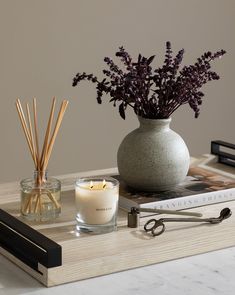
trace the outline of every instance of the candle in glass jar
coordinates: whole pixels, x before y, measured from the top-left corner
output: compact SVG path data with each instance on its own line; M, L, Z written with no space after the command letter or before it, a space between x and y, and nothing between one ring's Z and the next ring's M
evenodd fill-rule
M112 221L117 212L118 204L119 190L118 183L115 179L109 178L104 179L98 178L86 178L76 181L76 200L77 216L77 220L81 223L92 225L102 225L107 224Z

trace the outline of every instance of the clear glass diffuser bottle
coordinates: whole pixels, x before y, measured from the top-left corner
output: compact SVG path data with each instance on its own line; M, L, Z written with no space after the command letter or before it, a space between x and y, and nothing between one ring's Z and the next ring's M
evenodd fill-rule
M61 184L59 180L54 178L47 178L47 171L34 171L34 178L28 178L21 181L21 213L23 217L29 220L38 221L47 221L58 217L61 211Z

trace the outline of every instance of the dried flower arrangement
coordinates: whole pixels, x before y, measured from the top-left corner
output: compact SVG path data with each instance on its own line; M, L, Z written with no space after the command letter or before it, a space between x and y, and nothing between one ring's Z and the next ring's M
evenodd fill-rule
M96 84L97 94L97 100L100 105L102 101L103 94L109 94L111 98L109 102L113 102L114 106L119 102L119 112L122 118L125 119L125 110L129 105L138 116L151 119L165 119L170 117L173 112L181 106L188 103L195 113L195 119L199 116L200 111L199 107L202 103L202 99L205 94L199 89L209 81L219 79L218 73L210 70L212 61L223 56L226 52L222 50L212 53L209 51L203 54L194 65L184 66L180 71L180 67L184 53L184 49L180 50L175 57L172 56L171 44L168 40L166 43L166 51L164 63L161 67L154 69L151 66L155 56L147 58L139 54L137 61L133 61L127 51L121 46L115 56L120 58L124 66L124 70L120 68L108 57L103 58L110 70L103 70L103 74L107 77L100 81L93 74L79 73L73 78L73 87L83 80L87 80Z
M36 98L34 98L33 103L33 115L31 116L30 111L30 107L28 103L26 103L26 112L27 116L25 116L22 105L19 99L16 100L16 107L23 130L35 167L35 187L31 190L27 186L27 192L23 201L22 208L22 212L24 215L29 214L41 214L44 209L42 208L46 207L48 201L52 202L54 208L60 209L60 205L55 197L56 195L46 188L44 184L46 181L46 172L48 164L58 132L60 128L66 109L68 105L68 101L64 100L61 104L60 109L55 123L54 130L52 128L54 117L56 101L55 97L53 99L43 144L41 152L39 146L39 133L38 128L37 109L37 105ZM31 117L33 117L33 121L32 122Z

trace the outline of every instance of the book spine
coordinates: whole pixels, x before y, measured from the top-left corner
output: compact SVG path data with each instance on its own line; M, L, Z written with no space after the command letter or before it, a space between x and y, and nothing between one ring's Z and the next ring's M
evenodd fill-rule
M177 210L186 209L203 206L213 204L230 201L235 200L235 188L227 189L227 190L208 192L209 193L200 194L189 196L173 199L164 200L156 202L144 204L140 205L141 208L167 209L173 209Z

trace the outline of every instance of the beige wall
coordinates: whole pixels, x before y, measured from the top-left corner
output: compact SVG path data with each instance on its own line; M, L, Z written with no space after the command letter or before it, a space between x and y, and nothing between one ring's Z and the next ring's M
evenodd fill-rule
M60 98L67 98L71 101L49 165L50 174L59 174L115 166L117 148L125 134L137 126L135 115L130 112L125 122L119 117L118 111L106 102L101 106L96 103L94 87L84 82L78 89L71 86L73 75L78 71L101 73L103 56L113 56L118 46L123 45L135 56L140 52L146 55L157 54L157 62L162 62L165 42L171 40L175 51L184 47L186 51L184 63L191 63L202 53L207 50L227 49L228 53L223 60L215 62L215 68L221 75L222 79L207 86L205 98L199 119L194 119L191 109L184 107L174 115L172 127L182 135L188 145L192 155L197 155L209 151L210 139L221 139L235 142L234 127L234 112L235 42L234 38L235 16L235 2L231 0L125 0L99 0L95 1L81 0L37 0L0 0L0 96L1 100L0 111L0 182L20 179L30 175L33 167L19 123L14 104L16 97L28 100L35 96L39 99L40 120L44 122L48 115L51 99L54 95Z

